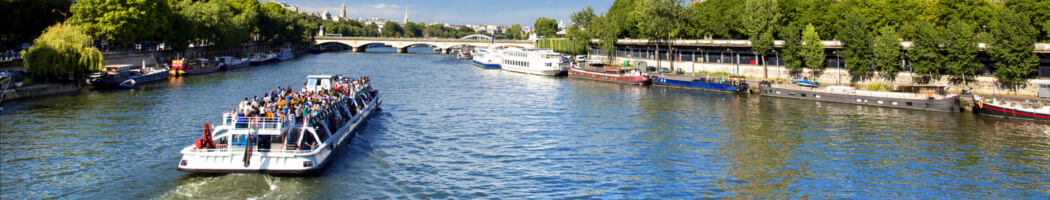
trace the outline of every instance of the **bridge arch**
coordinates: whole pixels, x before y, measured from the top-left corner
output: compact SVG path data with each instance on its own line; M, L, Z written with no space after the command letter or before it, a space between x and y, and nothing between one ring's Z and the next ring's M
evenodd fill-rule
M459 39L479 39L492 40L492 37L487 35L479 34L471 34L473 35L468 35L461 38Z

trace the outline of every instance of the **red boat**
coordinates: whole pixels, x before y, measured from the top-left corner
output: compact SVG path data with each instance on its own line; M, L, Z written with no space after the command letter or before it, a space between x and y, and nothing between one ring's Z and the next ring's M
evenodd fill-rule
M645 73L635 68L624 68L613 66L596 67L586 66L573 66L569 68L568 73L570 77L580 78L611 82L629 84L633 84L642 85L650 83L650 78L647 73Z
M1026 101L1017 100L1013 100L991 97L993 98L987 98L976 95L973 95L974 106L974 112L978 114L997 116L1021 119L1028 119L1046 121L1050 121L1050 105L1041 101L1025 100Z
M174 76L183 76L203 74L209 73L217 71L220 67L217 62L212 62L208 59L203 58L199 58L194 60L173 60L171 69L169 71L169 75Z

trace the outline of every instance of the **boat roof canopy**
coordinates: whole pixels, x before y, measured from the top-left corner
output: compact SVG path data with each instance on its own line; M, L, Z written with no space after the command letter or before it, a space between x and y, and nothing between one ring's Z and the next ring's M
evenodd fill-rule
M335 76L333 75L310 75L306 78L324 78L331 79Z

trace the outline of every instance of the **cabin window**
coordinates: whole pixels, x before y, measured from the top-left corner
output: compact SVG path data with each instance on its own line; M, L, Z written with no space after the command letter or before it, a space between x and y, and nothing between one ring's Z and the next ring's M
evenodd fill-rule
M858 99L857 97L856 102L860 103L864 101L863 100L859 98Z
M814 97L819 99L820 97L820 95L814 95Z
M794 92L790 92L789 95L793 96L796 94Z
M807 95L805 93L801 93L801 97L806 97Z
M331 81L328 80L330 79L322 79L320 83L320 86L324 88L331 88Z
M891 105L898 105L898 102L894 101L893 102L892 100Z
M318 80L316 79L311 78L311 79L308 80L307 86L313 86L317 85Z
M883 101L882 100L878 100L877 103L879 104L883 104Z
M913 103L911 102L906 102L905 105L908 106L913 106Z
M781 94L781 92L779 91L774 92L777 94Z

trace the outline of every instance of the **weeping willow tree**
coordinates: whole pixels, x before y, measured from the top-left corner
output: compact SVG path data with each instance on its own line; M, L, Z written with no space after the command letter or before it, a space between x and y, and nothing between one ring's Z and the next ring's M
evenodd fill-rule
M100 51L91 45L93 40L89 35L85 34L76 26L62 23L47 28L44 33L34 40L34 45L29 48L24 54L25 65L33 75L35 77L64 77L70 74L74 80L81 80L88 74L92 72L101 70L103 63L103 57Z

